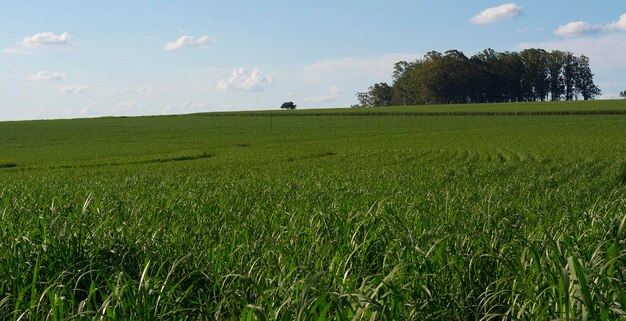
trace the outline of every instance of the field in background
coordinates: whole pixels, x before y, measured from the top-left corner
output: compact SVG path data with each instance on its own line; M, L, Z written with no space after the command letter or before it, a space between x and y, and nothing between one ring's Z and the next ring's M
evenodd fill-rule
M516 116L364 116L256 117L188 115L184 116L0 122L0 319L51 319L94 318L125 319L312 320L345 319L420 320L519 319L524 320L585 318L612 321L626 316L626 115ZM556 108L554 104L523 105L524 109ZM440 106L489 110L496 106ZM611 102L609 107L625 111L624 102ZM430 110L434 107L411 107L407 110ZM568 106L576 110L586 108L576 103ZM587 108L603 108L596 101ZM362 110L341 109L348 114ZM386 107L380 111L405 110Z
M287 114L304 115L370 115L374 114L385 115L449 115L501 115L505 114L518 115L544 115L554 114L558 115L577 114L626 114L626 100L596 100L592 101L571 101L504 103L480 104L423 105L417 106L399 106L364 108L306 109L291 111L258 111L236 112L206 113L204 115L214 116L219 115L255 115L264 114L283 115Z

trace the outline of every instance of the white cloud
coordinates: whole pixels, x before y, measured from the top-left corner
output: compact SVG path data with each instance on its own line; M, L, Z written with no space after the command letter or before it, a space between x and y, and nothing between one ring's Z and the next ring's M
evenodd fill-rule
M273 81L272 77L264 74L256 68L249 69L242 67L234 70L229 78L226 78L219 81L217 86L219 90L225 91L230 90L257 91L263 91L267 85L271 84Z
M81 115L90 114L94 113L94 110L97 108L95 103L90 103L85 107L81 108L79 112Z
M163 115L172 113L173 105L168 105L166 106L162 109L162 113Z
M302 102L313 103L318 103L331 102L335 100L335 97L331 96L315 96L311 97L307 97L302 99Z
M570 37L575 36L586 35L596 33L603 31L603 27L599 25L592 25L587 22L583 21L577 21L575 22L571 22L567 24L559 26L555 31L554 34L560 36Z
M618 21L613 22L608 24L607 27L607 29L612 30L621 30L626 31L626 14L623 14Z
M138 104L138 102L132 99L127 100L127 101L116 104L116 107L123 108L129 108L136 107Z
M329 88L329 93L330 91L331 95L339 95L343 93L343 91L339 86L335 85Z
M66 86L62 86L59 90L59 93L66 94L76 94L83 93L87 92L88 87L83 85L70 85Z
M143 94L147 94L160 91L151 87L143 86L137 89L137 91L138 93Z
M618 34L610 34L594 37L567 38L555 41L536 43L523 43L517 46L518 49L535 48L542 48L548 50L555 50L570 51L577 55L584 55L590 58L590 65L592 70L595 75L594 80L605 94L600 98L612 98L611 93L619 92L625 88L618 83L623 81L623 75L626 74L626 46L626 34L620 33Z
M212 106L212 102L203 102L199 103L186 102L177 105L175 104L170 104L165 106L162 110L162 114L184 113L204 111L209 107Z
M570 51L578 55L584 55L590 58L591 67L594 72L612 72L621 68L626 68L626 55L623 54L626 52L626 34L610 34L599 37L568 38L556 41L533 43L522 43L517 46L518 49L537 48L542 48L548 50L555 50Z
M65 80L66 78L66 74L62 72L41 71L35 74L29 75L26 77L28 80L35 81L56 81Z
M21 44L26 48L31 48L54 47L62 47L70 45L70 33L64 32L59 35L55 34L52 32L44 32L42 33L38 33L32 36L24 38Z
M17 47L9 48L2 50L3 53L8 54L30 54L31 52L26 49L41 48L63 48L67 47L71 44L70 39L70 35L68 32L64 32L58 35L52 32L44 32L42 33L38 33L32 36L23 38L21 42L17 44Z
M145 86L141 86L143 87L135 88L126 88L112 89L108 89L104 90L105 95L109 96L112 95L116 95L120 94L127 95L147 95L165 91L165 89L153 88L154 87Z
M186 35L182 36L175 41L166 43L164 50L174 50L183 48L188 47L203 47L207 46L212 43L211 39L207 36L202 36L197 39L191 36Z
M498 6L486 9L470 19L471 24L489 24L497 22L506 20L510 20L519 17L523 12L523 8L518 5L514 3L509 3Z
M32 52L19 48L7 48L2 50L2 53L9 54L31 54Z
M622 14L617 21L612 22L605 25L593 25L585 21L581 21L571 22L560 26L556 29L554 33L555 35L569 37L585 35L615 30L619 30L626 31L626 14Z
M421 55L406 53L393 53L375 57L360 58L351 57L332 60L325 60L316 62L302 67L302 76L306 82L319 82L325 79L335 79L339 76L344 77L348 75L352 77L360 77L387 78L392 74L395 63L402 61L413 61L421 57Z
M597 99L602 100L609 100L620 99L624 97L621 97L619 93L604 93Z
M302 99L302 102L309 103L322 103L335 101L339 95L343 94L343 90L338 86L334 85L329 88L329 94L331 95L326 95L307 97Z

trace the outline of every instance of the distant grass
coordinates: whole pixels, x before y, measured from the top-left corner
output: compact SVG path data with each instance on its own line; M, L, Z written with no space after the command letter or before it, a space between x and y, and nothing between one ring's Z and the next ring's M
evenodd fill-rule
M466 116L477 115L481 116L498 115L590 115L626 114L626 100L569 101L547 102L505 103L481 104L467 104L404 106L358 108L305 109L290 111L271 110L265 111L228 112L208 113L201 113L208 116L231 115L288 115L292 116L297 115L387 115L442 116Z
M520 117L504 116L439 117L383 116L251 117L186 115L171 117L114 118L0 123L0 157L21 166L0 171L0 320L442 320L618 320L626 318L626 183L626 115Z

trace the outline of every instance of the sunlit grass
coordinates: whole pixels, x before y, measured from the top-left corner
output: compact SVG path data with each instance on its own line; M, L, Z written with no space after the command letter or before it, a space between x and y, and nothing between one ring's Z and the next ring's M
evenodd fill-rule
M614 320L626 317L626 161L626 118L618 116L467 117L217 117L191 116L1 123L0 157L19 166L0 170L0 319L16 320L73 319L136 320L173 319L212 320Z

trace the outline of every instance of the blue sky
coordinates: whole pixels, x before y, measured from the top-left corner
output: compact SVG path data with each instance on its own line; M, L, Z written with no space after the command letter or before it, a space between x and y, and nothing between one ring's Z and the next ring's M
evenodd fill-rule
M604 92L603 98L615 98L626 85L626 4L622 1L481 1L426 0L373 2L363 1L209 1L26 1L1 0L0 67L0 120L93 117L109 115L149 115L231 110L276 109L285 101L293 101L301 108L344 107L356 103L355 94L376 82L389 82L393 64L401 60L412 60L431 50L460 49L469 56L485 48L514 51L530 47L566 50L590 56L596 82Z

